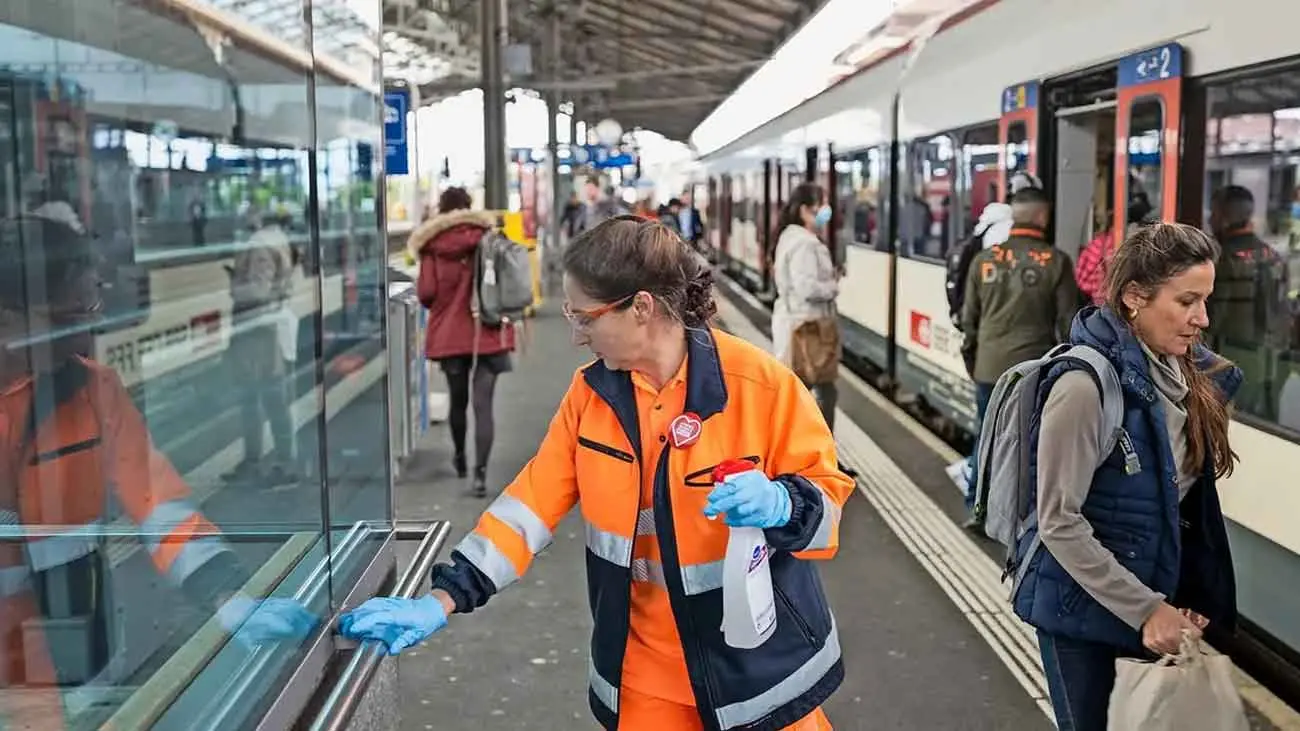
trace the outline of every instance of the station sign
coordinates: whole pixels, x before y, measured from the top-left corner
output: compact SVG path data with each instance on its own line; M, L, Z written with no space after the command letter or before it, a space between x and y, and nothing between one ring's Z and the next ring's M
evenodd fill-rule
M409 89L396 88L384 90L384 109L383 130L385 150L385 175L409 175L409 161L406 118L410 107L410 93Z
M1122 88L1181 77L1183 73L1183 49L1178 43L1172 43L1142 51L1121 59L1118 65L1118 87Z

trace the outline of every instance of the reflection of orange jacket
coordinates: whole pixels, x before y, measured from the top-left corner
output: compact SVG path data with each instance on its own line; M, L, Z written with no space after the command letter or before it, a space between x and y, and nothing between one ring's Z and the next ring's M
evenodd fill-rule
M172 583L203 600L212 601L223 587L241 579L231 551L216 529L189 501L188 487L166 458L153 447L145 422L114 371L91 361L77 360L37 384L28 376L0 390L0 475L10 477L0 482L0 538L0 589L0 687L48 685L54 681L52 667L31 667L32 659L45 655L24 644L21 622L37 617L30 574L69 564L99 550L109 490L139 531L154 564ZM38 635L27 633L28 641L41 641Z
M716 331L689 332L685 406L700 418L699 441L679 449L668 444L669 419L661 421L663 433L642 436L632 377L596 362L577 373L536 456L489 509L453 553L454 564L435 568L433 585L451 593L459 611L469 611L522 576L537 553L549 544L558 522L579 502L586 527L588 584L595 624L589 681L591 706L605 728L616 728L633 582L657 583L665 589L683 648L694 704L712 728L778 729L794 723L827 698L842 679L838 637L812 559L831 558L837 551L840 512L854 485L838 468L833 440L808 390L771 356L738 338ZM726 646L720 633L722 564L729 532L723 520L709 521L704 515L713 466L732 458L747 458L790 491L794 507L789 525L766 531L773 552L770 564L776 594L777 632L756 650L738 650ZM655 534L660 561L633 557L637 535ZM653 508L641 510L641 477L653 473ZM643 443L658 447L646 454Z

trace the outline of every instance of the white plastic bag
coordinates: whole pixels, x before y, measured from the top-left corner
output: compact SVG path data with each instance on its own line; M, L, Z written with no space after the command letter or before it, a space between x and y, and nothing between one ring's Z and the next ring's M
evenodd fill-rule
M1109 731L1250 731L1242 703L1233 680L1231 660L1185 635L1180 654L1152 662L1120 658L1116 664L1116 680L1109 704Z

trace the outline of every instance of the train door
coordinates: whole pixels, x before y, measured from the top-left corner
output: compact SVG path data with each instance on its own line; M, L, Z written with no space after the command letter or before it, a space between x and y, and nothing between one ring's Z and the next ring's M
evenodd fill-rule
M1119 61L1117 69L1117 88L1114 204L1115 208L1115 235L1119 241L1129 225L1154 220L1176 220L1178 211L1179 142L1181 138L1183 49L1180 45L1172 43L1134 54Z
M1050 183L1056 204L1053 213L1053 243L1076 260L1079 253L1097 234L1113 226L1112 211L1116 105L1114 100L1101 100L1089 104L1055 109L1052 178Z
M1023 170L1039 175L1038 155L1039 129L1039 107L1040 86L1038 82L1025 82L1005 89L1002 96L1001 115L998 132L1000 167L1005 173L999 181L998 195L1000 200L1006 200L1009 178L1017 171Z

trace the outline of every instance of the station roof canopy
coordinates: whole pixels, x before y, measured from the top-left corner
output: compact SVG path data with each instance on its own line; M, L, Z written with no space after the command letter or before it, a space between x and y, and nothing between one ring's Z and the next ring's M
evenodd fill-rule
M823 0L505 0L489 0L508 6L506 86L558 91L560 100L574 102L578 118L593 121L612 116L625 129L645 128L684 142L699 123L761 65L824 4ZM480 85L479 0L384 0L385 70L389 77L405 77L420 88L421 103L428 103ZM399 54L411 54L414 63L395 63Z

